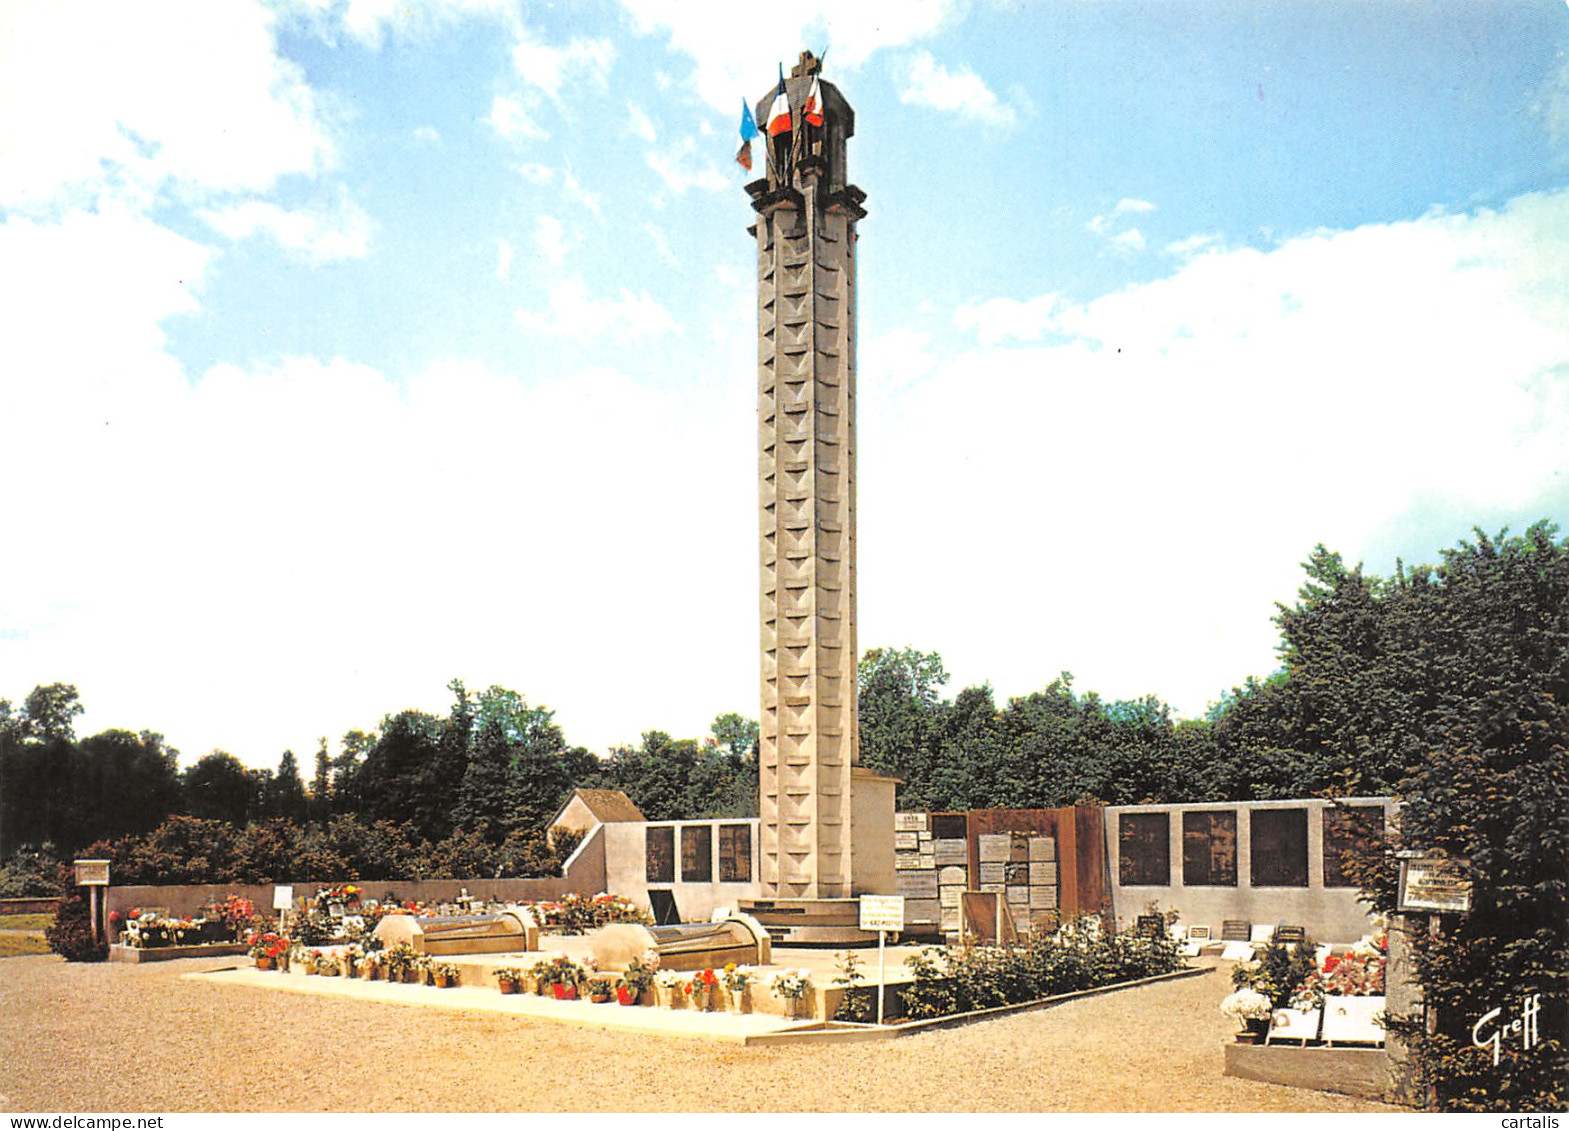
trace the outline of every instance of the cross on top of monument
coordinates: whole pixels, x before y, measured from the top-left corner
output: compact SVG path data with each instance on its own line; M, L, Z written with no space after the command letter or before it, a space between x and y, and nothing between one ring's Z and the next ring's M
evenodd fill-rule
M792 68L791 74L792 78L806 77L821 72L821 59L808 50L801 52L799 63Z

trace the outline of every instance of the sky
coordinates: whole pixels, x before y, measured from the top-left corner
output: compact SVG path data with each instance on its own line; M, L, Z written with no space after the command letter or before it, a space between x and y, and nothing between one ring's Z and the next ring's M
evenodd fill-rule
M1276 602L1293 602L1317 543L1382 576L1483 530L1569 520L1569 5L1560 0L1221 3L1124 0L956 0L779 6L633 0L538 5L496 0L194 0L135 5L13 0L0 10L0 466L9 517L0 536L0 699L58 680L81 692L80 735L112 727L160 732L190 761L217 748L260 768L406 708L445 712L450 679L510 688L553 711L568 740L603 754L651 729L696 738L724 711L757 717L755 242L737 149L739 113L808 47L857 112L849 175L868 195L858 243L859 641L941 654L956 691L989 682L1000 700L1042 689L1064 670L1107 700L1157 696L1186 718L1279 665Z

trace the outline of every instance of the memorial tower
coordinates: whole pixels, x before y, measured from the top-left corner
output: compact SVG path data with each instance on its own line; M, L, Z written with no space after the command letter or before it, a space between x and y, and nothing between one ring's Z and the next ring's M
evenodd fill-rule
M767 175L746 186L758 219L752 229L757 245L761 682L760 723L760 918L769 923L788 901L850 900L862 892L893 892L893 780L858 766L856 574L856 240L866 195L847 180L847 141L854 133L854 112L835 86L820 79L818 59L804 52L799 65L757 107L756 120L763 133ZM843 920L844 910L805 905L790 909L799 928ZM813 942L798 929L791 936Z

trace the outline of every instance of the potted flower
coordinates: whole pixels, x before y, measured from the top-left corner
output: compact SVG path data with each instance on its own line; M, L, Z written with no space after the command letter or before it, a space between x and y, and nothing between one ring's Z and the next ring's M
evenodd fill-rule
M517 994L522 986L524 975L520 969L513 967L505 967L494 969L493 975L496 979L499 992L505 995Z
M774 995L787 1001L789 1016L797 1019L807 1012L803 1001L811 991L810 972L803 969L781 971L772 979L771 988Z
M339 956L335 953L326 953L318 950L312 952L312 965L315 973L320 976L337 976L340 971Z
M687 1000L685 989L687 979L682 973L671 970L660 970L655 977L655 984L658 989L661 1004L669 1008L683 1008Z
M725 965L721 980L726 991L728 1010L733 1013L742 1013L746 1011L746 1000L753 972L747 967L732 962Z
M410 944L399 942L382 953L386 979L390 982L402 982L407 980L407 974L416 956Z
M1245 987L1236 990L1221 1002L1220 1010L1242 1026L1237 1035L1238 1044L1259 1044L1267 1033L1273 1009L1270 999L1256 989Z
M359 963L363 955L363 951L356 945L351 944L338 954L342 976L352 979L358 972Z
M270 970L276 968L281 955L285 954L289 947L289 940L273 932L256 932L251 935L249 953L255 962L256 968L262 970Z
M613 986L612 980L607 975L596 975L587 980L584 987L586 995L591 1002L603 1004L610 1002Z
M374 980L381 976L383 965L383 956L378 953L366 953L358 960L357 971L360 977L365 980Z
M714 998L718 985L718 979L712 969L705 969L693 973L684 988L695 1010L712 1011L714 1007Z
M458 964L447 962L445 963L431 963L430 970L432 982L437 988L455 988L460 984L461 970Z
M552 995L558 1000L575 1000L578 995L578 989L584 978L584 971L582 967L562 953L558 952L550 956L545 966L544 976L551 989Z
M533 964L528 971L528 976L534 992L537 996L548 996L551 991L551 962L547 959L542 959Z
M634 957L628 963L617 991L618 1002L623 1005L631 1006L640 1004L643 997L654 984L658 966L658 956L650 953L642 958Z

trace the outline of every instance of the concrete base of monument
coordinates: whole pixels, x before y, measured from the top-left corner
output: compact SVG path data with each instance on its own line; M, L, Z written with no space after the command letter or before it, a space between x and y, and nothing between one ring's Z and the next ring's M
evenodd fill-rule
M767 929L776 946L876 946L879 934L859 929L860 907L858 898L814 899L777 897L740 900L739 911L753 917Z
M1225 1075L1267 1083L1381 1100L1391 1092L1389 1060L1383 1048L1310 1047L1249 1045L1228 1042L1224 1045Z

